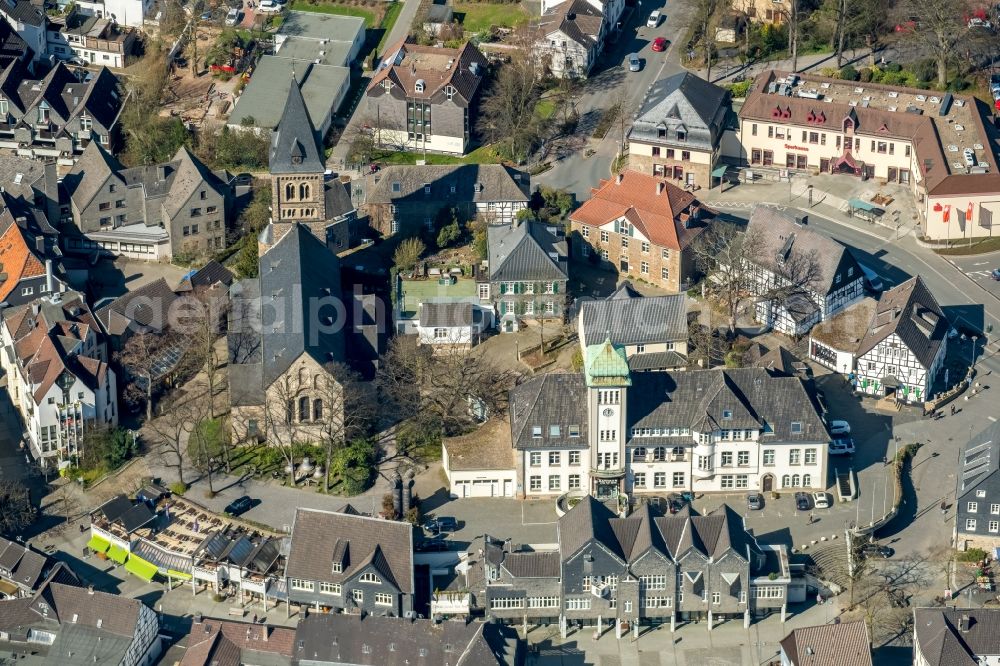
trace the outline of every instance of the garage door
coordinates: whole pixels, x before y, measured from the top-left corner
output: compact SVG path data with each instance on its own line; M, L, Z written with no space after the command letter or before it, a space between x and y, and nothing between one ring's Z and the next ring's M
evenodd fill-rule
M473 480L472 484L471 493L471 497L490 497L494 495L494 491L498 484L497 480L488 480Z
M459 498L468 497L470 493L469 489L470 487L470 481L459 481L454 484L455 486L455 495Z

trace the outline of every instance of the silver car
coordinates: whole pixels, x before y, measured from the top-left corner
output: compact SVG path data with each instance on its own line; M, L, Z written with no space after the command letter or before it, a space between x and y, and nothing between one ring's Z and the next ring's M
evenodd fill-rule
M628 56L628 67L629 71L634 72L639 72L642 66L639 58L637 54L633 53Z

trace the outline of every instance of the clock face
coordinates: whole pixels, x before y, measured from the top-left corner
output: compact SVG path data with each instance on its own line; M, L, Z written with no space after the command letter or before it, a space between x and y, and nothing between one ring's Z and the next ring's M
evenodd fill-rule
M606 417L611 417L614 415L614 411L610 408L606 408L605 410L604 408L603 415Z

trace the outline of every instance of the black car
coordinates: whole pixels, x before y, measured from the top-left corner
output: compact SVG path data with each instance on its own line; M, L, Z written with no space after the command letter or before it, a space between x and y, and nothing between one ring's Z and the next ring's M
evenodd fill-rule
M991 277L993 280L1000 281L1000 268L996 269L994 269L991 273Z
M447 532L455 532L458 528L457 520L453 517L444 516L446 517L436 517L437 530L442 533Z
M442 540L425 540L417 545L416 550L420 552L444 552L449 550L448 543Z
M872 543L863 545L861 550L862 556L884 559L890 559L894 554L894 550L890 547Z
M800 511L805 511L810 509L810 502L808 494L804 492L796 492L795 497L796 509Z
M253 502L249 496L244 495L227 505L224 511L227 515L238 516L252 508Z
M763 509L764 505L764 499L762 494L758 493L752 493L747 496L747 505L749 510L759 510Z

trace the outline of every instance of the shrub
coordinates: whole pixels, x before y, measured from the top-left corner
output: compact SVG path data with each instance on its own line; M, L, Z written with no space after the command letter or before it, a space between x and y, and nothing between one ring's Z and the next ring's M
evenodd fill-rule
M902 71L902 66L898 63L888 63L885 68L887 72L898 73Z
M933 58L929 58L918 61L912 68L913 72L918 80L925 82L929 82L935 79L937 75L937 66Z
M186 492L188 488L187 484L179 482L175 482L169 486L169 490L176 495L182 495Z
M961 77L955 77L949 84L947 88L950 91L962 91L969 87L969 82L965 79Z
M746 79L746 80L732 84L730 88L731 94L733 98L745 98L749 91L749 90L753 83L753 79Z
M412 270L426 250L426 246L423 241L417 238L408 238L403 240L397 248L394 254L393 259L395 266L404 271Z
M833 67L825 67L820 70L821 75L825 77L832 78L839 78L840 74L839 70Z
M969 548L968 550L959 553L956 557L957 561L962 562L979 562L986 558L987 554L985 551L979 548Z
M583 370L584 362L582 351L579 347L576 347L574 351L571 359L572 369L576 372L580 372Z
M845 65L840 71L840 78L844 80L853 81L859 81L859 73L854 67L850 65Z
M865 67L858 72L858 79L862 82L871 82L873 79L873 70L869 68Z

